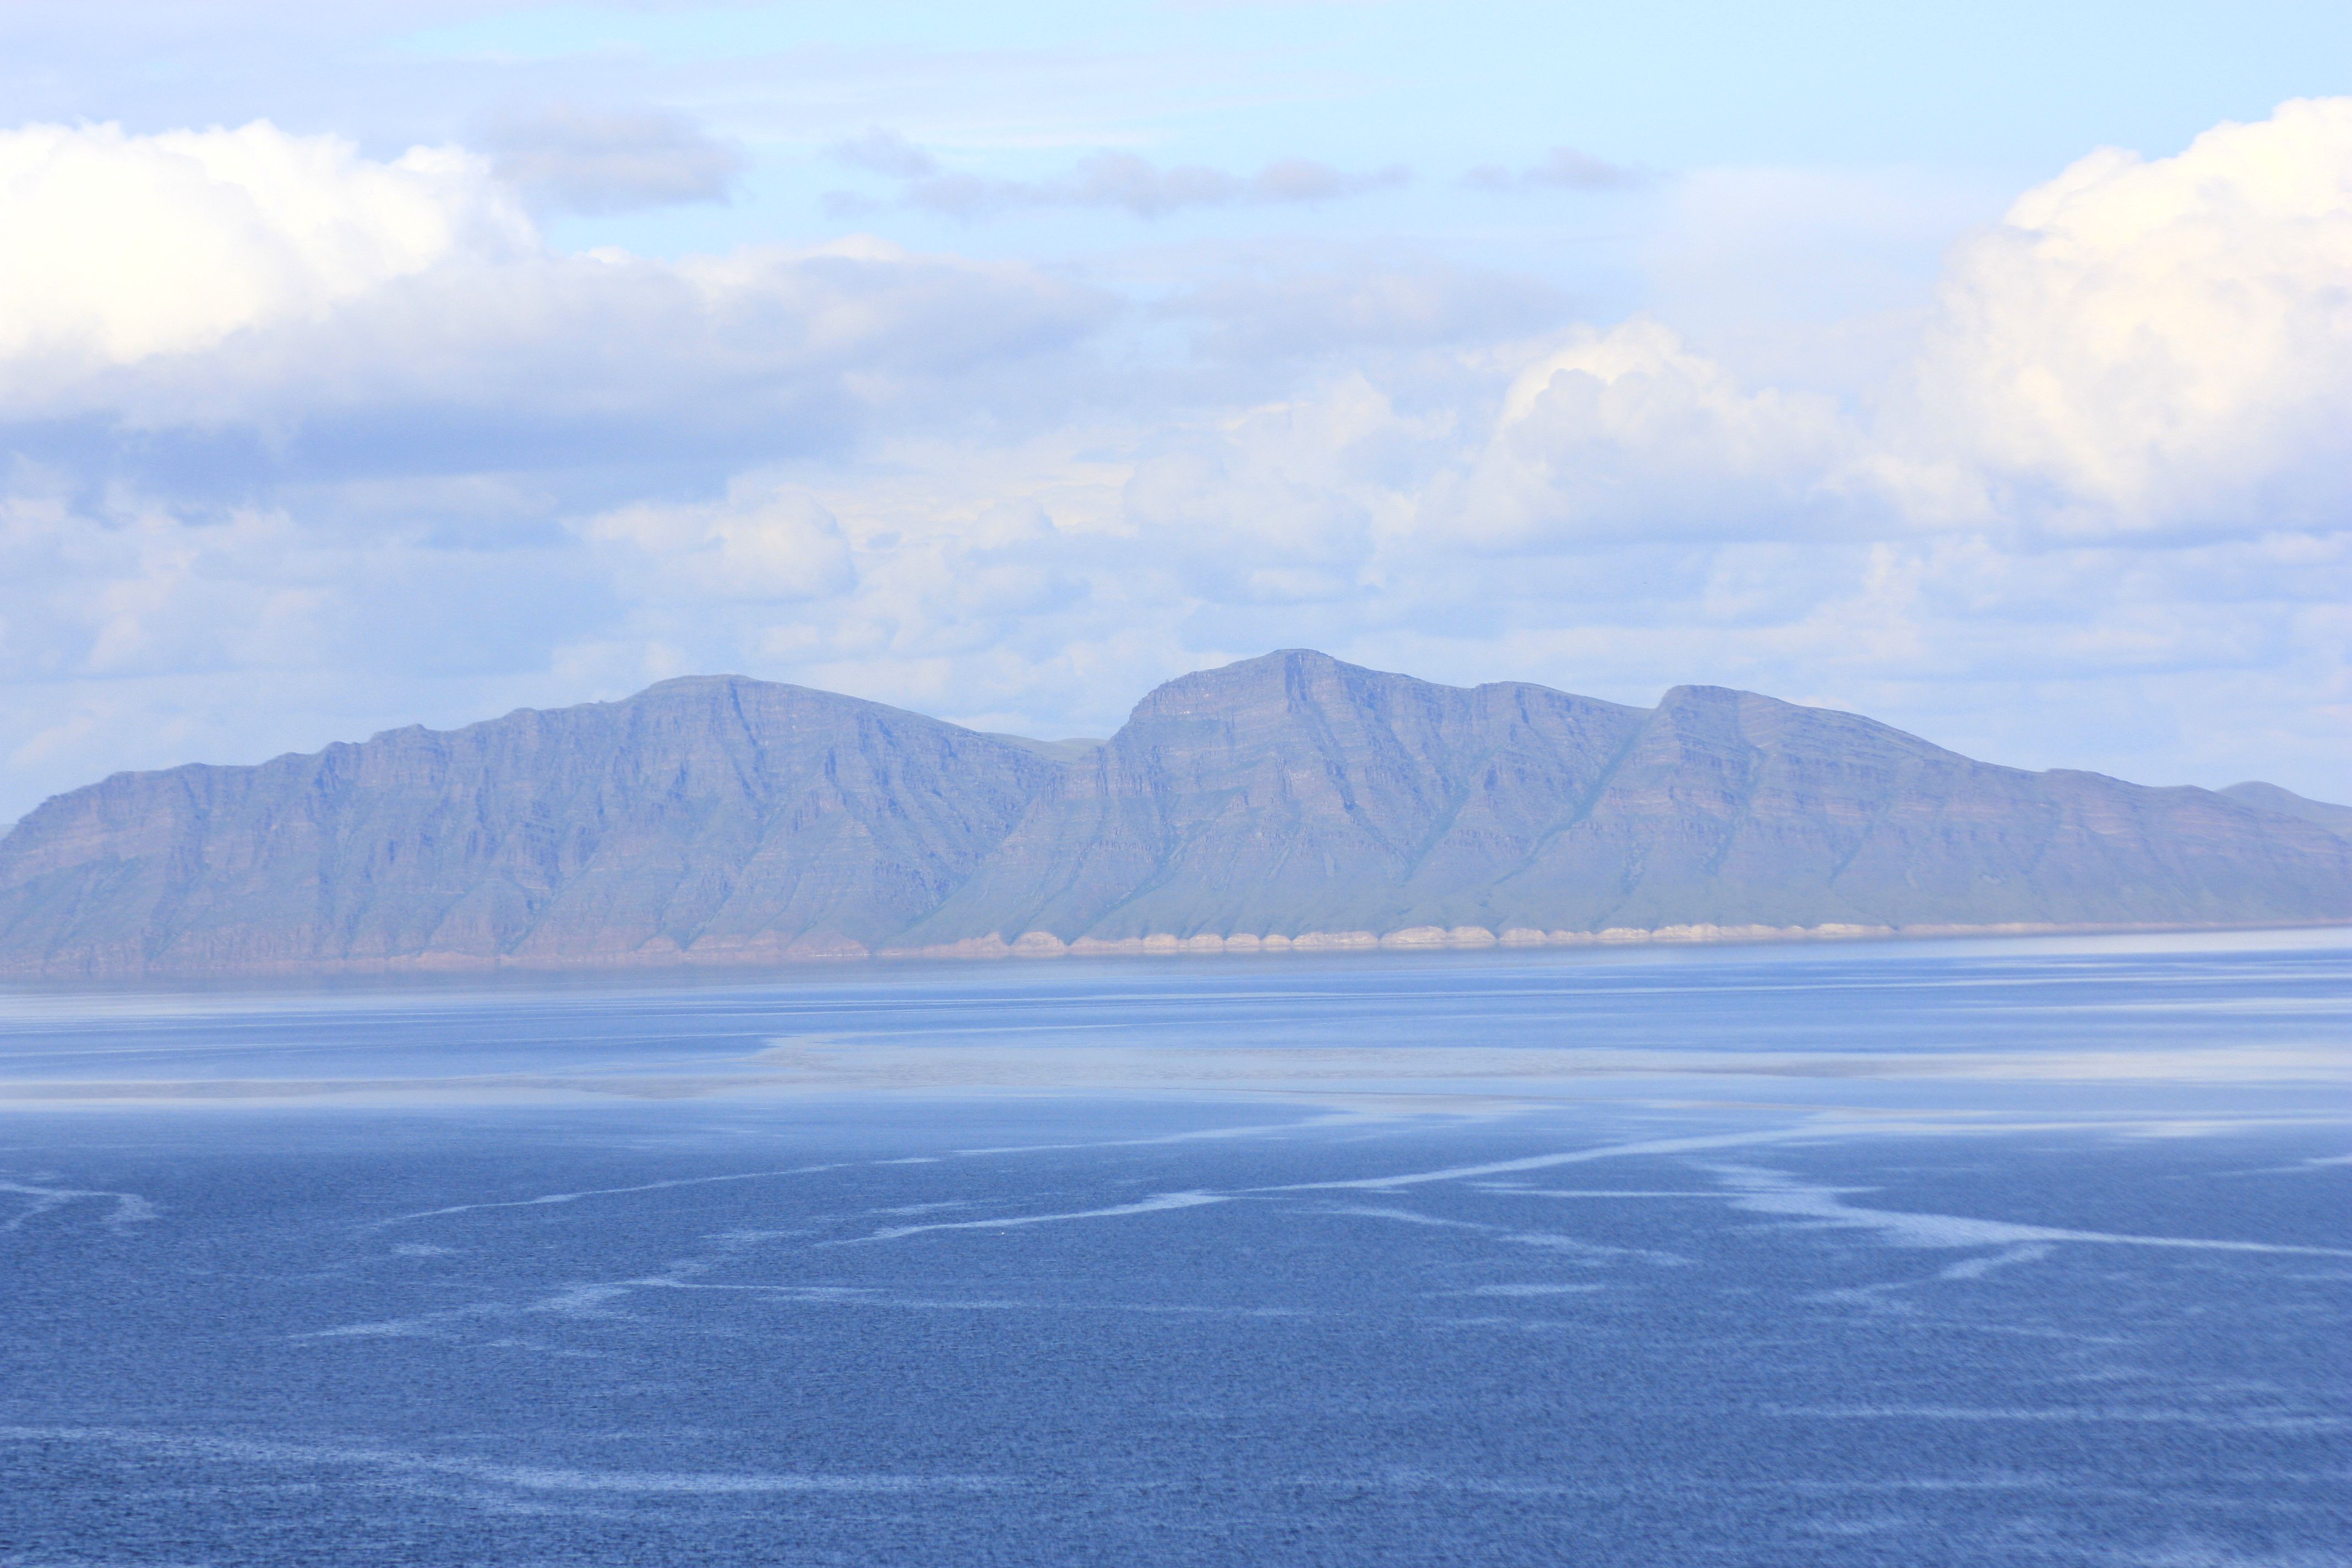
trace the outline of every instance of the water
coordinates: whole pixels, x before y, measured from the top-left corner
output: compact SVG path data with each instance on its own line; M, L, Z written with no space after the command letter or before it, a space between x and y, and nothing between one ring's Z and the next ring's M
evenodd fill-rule
M2352 942L2343 933L1741 951L858 968L660 991L586 984L163 994L19 992L0 1005L0 1563L1688 1564L2336 1564L2352 1557Z

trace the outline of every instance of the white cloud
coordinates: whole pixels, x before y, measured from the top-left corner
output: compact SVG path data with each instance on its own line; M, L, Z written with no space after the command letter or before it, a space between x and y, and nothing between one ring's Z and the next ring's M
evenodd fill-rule
M237 331L273 321L315 317L332 305L458 255L503 256L527 250L536 242L530 226L480 159L454 149L416 148L392 163L371 162L334 137L296 137L259 121L240 128L133 137L116 126L31 126L0 135L0 362L34 358L125 364L151 355L208 349Z
M1941 315L1918 370L1909 447L1941 461L1979 467L1993 489L1991 505L2030 513L2069 534L2178 526L2247 533L2291 521L2342 527L2352 490L2352 98L2290 102L2263 122L2217 126L2177 156L2150 161L2112 148L2093 154L2019 200L2000 224L1958 248L1942 290Z
M805 492L740 479L722 500L705 504L636 504L594 517L583 528L588 539L616 548L615 577L639 591L705 602L753 601L766 603L814 600L841 595L856 580L848 548L834 515Z
M1474 457L1461 491L1448 510L1462 537L1487 547L1521 550L1608 539L1803 537L1835 514L1859 446L1856 434L1834 401L1818 395L1743 387L1725 368L1690 351L1665 326L1639 318L1604 333L1585 330L1514 377L1485 449Z
M429 526L341 527L278 506L240 506L205 511L130 493L79 499L52 477L20 468L0 505L0 680L139 680L167 677L381 667L415 671L536 668L550 635L611 603L609 589L542 538L482 542L440 536Z
M486 469L589 470L624 466L758 462L781 453L835 452L874 426L919 421L943 428L1052 414L1075 394L1067 365L1040 375L1118 307L1109 298L1018 264L909 254L877 241L851 240L808 247L768 247L669 262L616 253L455 258L348 298L322 315L257 323L207 353L167 355L70 376L36 360L0 364L0 416L100 416L112 429L217 436L236 447L241 431L266 432L268 445L239 458L254 474L320 464L359 473L458 473Z
M1102 322L1111 300L1021 264L915 255L872 239L755 247L669 262L610 251L568 256L547 249L509 189L474 154L428 148L374 163L332 137L294 137L259 121L240 130L134 136L110 126L0 132L0 419L88 416L139 431L260 432L267 443L247 466L318 461L414 473L488 468L671 462L678 450L726 453L738 460L837 447L876 417L964 418L981 383L1059 351ZM999 421L1046 382L1010 380L986 408Z
M1348 375L1294 400L1253 409L1215 427L1156 437L1140 454L1123 492L1124 516L1151 555L1197 600L1231 606L1332 605L1370 597L1377 558L1386 539L1416 526L1416 493L1435 463L1451 455L1450 418L1443 413L1417 419L1399 412L1386 391L1361 375Z

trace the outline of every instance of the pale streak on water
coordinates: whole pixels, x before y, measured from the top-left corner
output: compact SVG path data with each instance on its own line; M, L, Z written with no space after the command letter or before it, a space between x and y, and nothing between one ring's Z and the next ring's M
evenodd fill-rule
M856 968L652 989L617 983L0 994L0 1566L238 1564L2191 1564L2311 1568L2352 1557L2352 932L1795 949Z

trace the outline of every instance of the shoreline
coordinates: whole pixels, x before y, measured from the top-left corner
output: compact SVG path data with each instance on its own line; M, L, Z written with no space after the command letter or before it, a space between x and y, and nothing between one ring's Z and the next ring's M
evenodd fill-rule
M1068 942L1037 930L1008 942L998 933L945 943L873 949L847 939L785 943L739 942L708 949L650 945L632 950L553 957L429 952L366 958L286 960L191 965L28 965L0 968L0 984L296 980L374 976L420 977L531 973L639 975L843 963L1258 955L1727 946L2339 929L2352 921L2326 919L2225 922L2074 922L1927 923L1895 926L1831 922L1813 927L1679 923L1654 928L1612 927L1581 932L1561 929L1417 926L1382 933L1362 931L1180 937L1171 932L1118 939L1083 937Z

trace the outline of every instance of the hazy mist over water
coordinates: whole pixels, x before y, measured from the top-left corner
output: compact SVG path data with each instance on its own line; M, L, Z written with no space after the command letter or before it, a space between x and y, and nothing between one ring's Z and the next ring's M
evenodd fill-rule
M21 991L0 996L0 1563L1933 1563L2323 1564L2352 1557L2352 934L2303 933L1677 952L855 967L655 990L626 983L162 993Z

